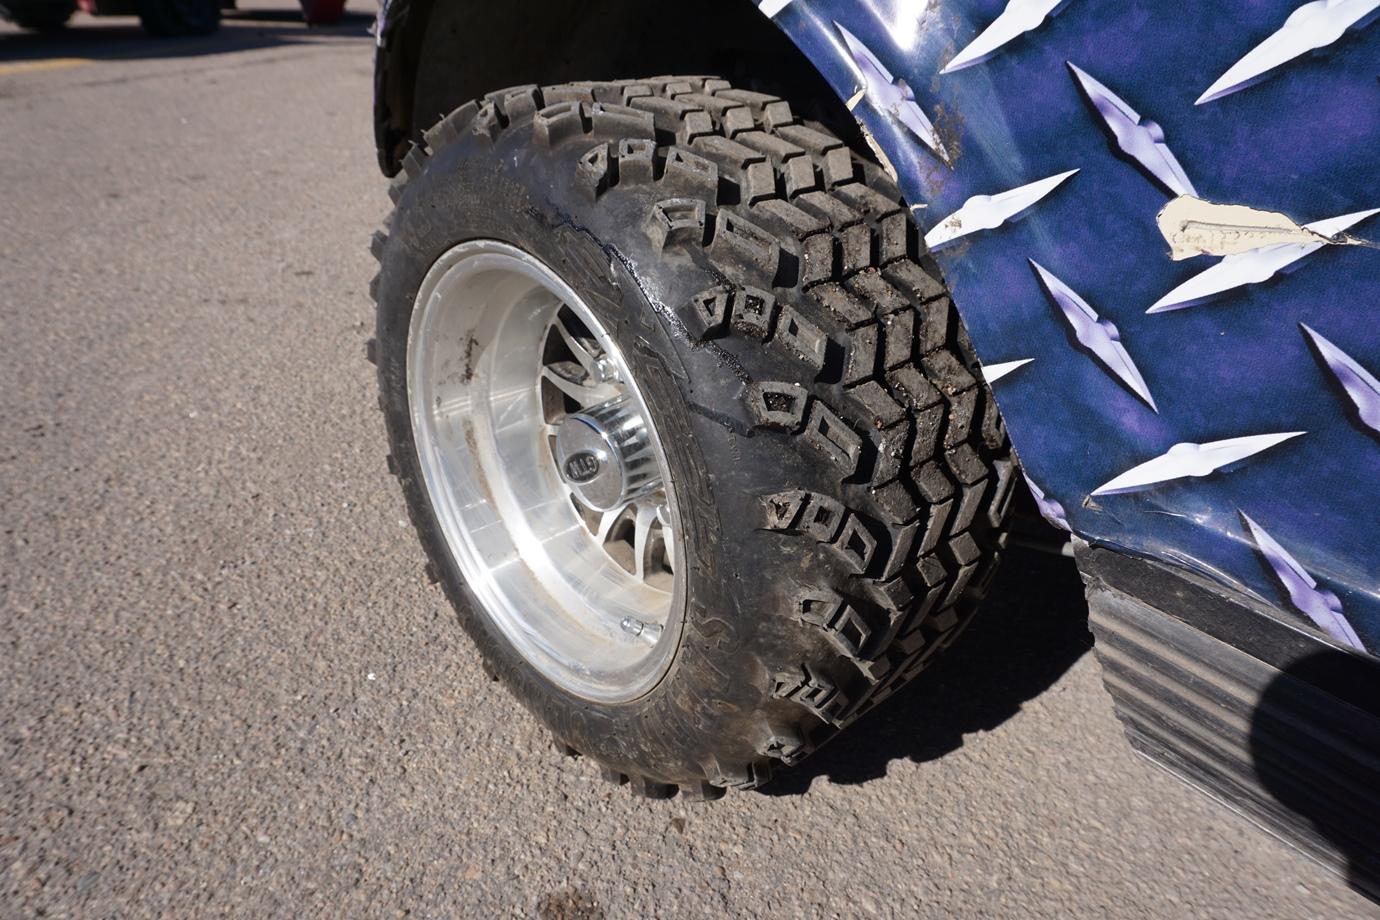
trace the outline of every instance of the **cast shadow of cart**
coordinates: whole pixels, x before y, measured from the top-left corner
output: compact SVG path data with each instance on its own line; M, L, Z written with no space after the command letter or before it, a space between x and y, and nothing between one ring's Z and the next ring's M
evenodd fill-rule
M901 760L920 762L937 759L961 747L967 735L993 729L1021 711L1021 706L1053 685L1092 646L1081 580L1071 558L1013 546L1007 553L984 606L963 637L912 684L853 724L835 743L826 746L795 769L784 771L758 791L769 796L805 794L818 776L838 784L859 784L885 776L891 762Z

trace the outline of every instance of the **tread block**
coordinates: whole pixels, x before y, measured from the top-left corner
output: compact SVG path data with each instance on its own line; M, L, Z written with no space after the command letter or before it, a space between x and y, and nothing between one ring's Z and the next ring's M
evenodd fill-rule
M787 125L775 128L777 135L792 143L813 153L819 160L820 175L826 187L831 188L855 179L855 169L851 154L839 139L802 125Z
M943 534L953 507L953 501L946 501L941 503L930 505L924 532L916 549L917 556L925 556L932 552L937 546Z
M492 101L482 103L469 125L469 131L473 136L487 139L491 142L495 139L504 127L504 123L500 111Z
M802 360L817 373L824 368L830 342L823 330L799 314L794 307L786 306L780 312L772 341L780 344Z
M783 533L807 535L821 543L827 543L835 539L848 512L839 502L827 496L802 490L791 490L762 497L766 518L764 529Z
M548 106L560 103L578 102L593 103L595 99L592 88L589 84L577 83L562 84L544 87L542 92L543 98Z
M589 109L589 119L594 131L622 136L643 137L655 140L656 130L654 116L650 113L619 104L604 102L595 102Z
M872 377L877 370L879 347L878 325L870 324L854 329L849 338L841 383L846 387L853 386Z
M886 563L878 576L879 581L885 581L898 575L909 558L921 523L917 521L898 528L892 528L891 549Z
M987 474L987 468L975 449L971 445L962 444L947 452L945 458L947 467L954 473L960 483L971 485L985 478Z
M848 398L860 408L868 425L873 428L880 429L887 428L903 420L906 415L906 410L896 402L882 385L874 380L868 380L849 391Z
M539 88L533 84L503 90L485 97L490 101L494 102L508 124L529 117L542 106L542 98Z
M1007 439L1006 430L995 397L987 388L983 386L980 398L981 406L981 422L980 433L983 445L993 451L1004 451Z
M914 327L915 313L910 308L889 314L883 321L884 347L884 364L887 369L894 369L909 362L914 344Z
M994 528L999 527L1006 516L1010 504L1015 494L1016 464L1012 459L1004 458L994 462L995 486L988 510L987 522Z
M809 293L815 301L839 318L849 328L854 328L874 319L874 314L870 306L839 284L831 282L814 286Z
M741 204L750 204L764 198L776 197L775 172L762 154L734 141L716 134L697 137L690 146L700 154L714 161L719 166L720 174L738 186Z
M716 256L729 258L738 257L762 269L768 279L775 279L781 263L781 248L777 237L756 224L739 215L727 210L719 210L717 218L717 227L710 249Z
M612 185L614 163L609 151L609 146L605 143L591 149L578 160L576 168L576 180L593 201Z
M843 420L840 416L817 399L811 407L804 435L806 440L830 458L847 477L856 471L862 447L862 440Z
M797 523L800 532L813 538L819 543L827 543L834 540L848 514L841 504L830 497L815 493L808 493L808 499Z
M919 465L913 472L913 479L919 496L925 501L931 504L937 504L946 500L954 495L954 488L938 461L930 460Z
M584 102L566 101L548 105L536 113L532 121L534 135L537 140L548 147L555 147L567 139L586 134L588 113Z
M783 727L769 728L758 749L758 754L778 760L789 766L797 763L805 757L808 752L804 741L794 729Z
M964 532L950 539L945 547L940 552L959 566L969 566L977 562L981 557L981 551L976 542L970 533Z
M763 529L781 532L797 532L796 524L807 501L810 493L803 490L790 490L763 496L761 500L765 513L765 521Z
M667 199L653 205L646 223L648 233L653 243L660 249L674 243L693 243L704 239L706 205L699 199Z
M723 334L727 327L735 292L734 288L724 285L720 285L706 290L694 296L678 312L691 334L700 341L717 337Z
M679 796L687 801L702 802L707 802L720 799L727 793L723 787L714 785L708 782L700 782L696 783L681 783L679 787Z
M750 384L746 389L746 399L751 413L759 426L780 429L796 434L803 426L810 397L805 387L797 383L785 382L762 381Z
M848 658L857 660L862 658L873 634L865 619L843 597L828 589L818 589L800 598L799 604L800 618L824 631L831 643Z
M792 670L774 674L772 695L777 698L798 702L818 718L827 723L837 725L842 723L844 714L848 708L848 699L836 686L821 674L812 673L807 664L801 664Z
M987 490L987 484L984 480L975 484L964 487L961 491L958 508L954 515L951 529L955 532L966 531L971 525L983 503L983 499Z
M714 90L713 94L718 97L732 100L744 104L753 112L755 117L769 127L791 124L795 118L788 102L776 97L752 91L732 88Z
M678 147L672 147L667 151L661 181L663 189L678 195L717 195L719 179L717 166L711 161L691 151Z
M881 273L874 269L869 268L858 272L844 283L858 297L872 304L879 315L898 312L911 306L910 300L885 280Z
M914 593L903 576L897 576L885 581L870 582L869 589L874 599L880 604L894 610L900 610L909 605L914 599Z
M713 121L710 114L691 104L678 100L657 96L646 96L630 99L627 104L631 108L650 113L658 130L674 136L678 144L691 144L695 138L714 133Z
M731 328L735 333L763 340L770 335L775 325L777 313L777 305L775 297L767 291L758 288L745 286L736 290L733 295L731 307Z
M949 398L949 422L945 431L944 446L951 449L962 446L971 433L977 410L978 390L974 388Z
M921 365L927 377L948 395L955 395L975 387L977 383L976 379L953 353L947 350L939 350L926 355L921 361Z
M875 441L876 463L872 472L872 485L879 486L897 478L901 473L907 461L908 449L912 439L914 426L909 418L902 421L880 432Z
M403 159L401 166L408 179L414 178L422 173L429 157L423 146L413 145Z
M474 118L479 109L479 103L470 100L448 114L423 134L423 139L428 148L434 153L455 140Z
M888 373L888 381L892 389L905 400L908 406L917 411L943 402L939 392L914 366L907 365Z
M946 413L945 406L939 403L913 413L916 426L916 436L912 456L918 459L932 457L939 448Z
M800 254L800 285L806 287L832 278L834 267L834 240L823 221L787 202L777 199L768 199L757 204L753 209L754 217L772 229L791 236L798 242Z
M849 514L837 536L830 545L854 570L858 575L866 572L877 551L878 541L858 514Z
M655 158L656 146L654 142L644 139L631 138L618 141L617 158L618 179L620 184L645 184L653 182L655 178Z
M942 607L950 609L943 610L936 618L950 616L954 619L952 625L946 627L946 632L958 624L957 614L952 610L953 605L958 602L979 567L977 563L963 567L954 578L952 585L942 603Z
M885 485L873 488L870 493L873 500L879 508L883 510L891 523L906 523L917 517L920 511L915 500L906 487L899 479L894 479Z
M906 261L890 265L882 269L882 275L889 283L912 298L917 303L927 303L946 296L947 291L942 282L915 262Z

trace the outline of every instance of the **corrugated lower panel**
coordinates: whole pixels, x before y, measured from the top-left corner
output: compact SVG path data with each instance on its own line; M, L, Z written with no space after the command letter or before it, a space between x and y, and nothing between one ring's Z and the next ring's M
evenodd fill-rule
M1380 894L1380 830L1380 723L1375 717L1127 595L1095 582L1089 591L1091 620L1106 684L1133 745L1151 759L1342 874L1373 896Z

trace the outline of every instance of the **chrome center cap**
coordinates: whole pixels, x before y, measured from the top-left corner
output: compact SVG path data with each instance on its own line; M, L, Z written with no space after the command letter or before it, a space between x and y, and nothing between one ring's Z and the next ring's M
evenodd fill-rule
M555 457L560 477L583 504L597 511L611 511L630 499L659 485L656 466L645 423L628 397L620 397L581 412L568 415L559 422L556 436Z

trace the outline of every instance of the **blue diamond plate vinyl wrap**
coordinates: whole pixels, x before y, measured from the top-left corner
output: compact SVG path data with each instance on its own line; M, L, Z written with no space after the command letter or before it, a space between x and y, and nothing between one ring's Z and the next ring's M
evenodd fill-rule
M761 0L758 5L814 60L895 171L922 231L928 234L985 367L1002 366L992 384L1025 470L1048 514L1085 538L1188 567L1257 596L1342 645L1380 650L1380 249L1373 245L1281 244L1222 259L1208 254L1174 262L1155 218L1179 194L1282 213L1333 238L1379 242L1380 158L1380 0L1246 0L1233 4L1078 0Z

